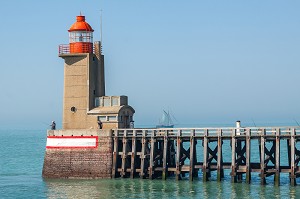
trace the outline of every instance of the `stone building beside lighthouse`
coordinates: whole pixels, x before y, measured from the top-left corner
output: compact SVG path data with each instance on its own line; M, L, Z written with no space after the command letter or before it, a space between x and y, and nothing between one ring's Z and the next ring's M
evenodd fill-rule
M64 67L64 86L63 109L63 119L62 123L63 129L94 129L98 127L97 123L99 119L103 125L103 129L124 128L129 128L130 123L133 119L134 109L128 105L128 96L105 96L105 89L104 56L102 53L102 49L101 42L93 42L93 29L85 20L85 16L76 16L76 22L69 28L69 44L59 46L59 57L63 58L65 62Z

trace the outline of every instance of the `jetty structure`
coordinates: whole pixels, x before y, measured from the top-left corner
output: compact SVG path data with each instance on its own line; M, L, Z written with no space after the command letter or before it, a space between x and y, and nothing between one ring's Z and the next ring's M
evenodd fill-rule
M238 120L235 127L201 128L154 128L144 129L134 128L130 123L133 119L134 109L128 105L128 96L105 96L104 59L101 50L101 42L93 42L93 29L85 20L85 16L77 16L77 20L69 30L69 44L59 46L59 56L65 60L64 71L63 129L59 130L48 130L43 170L42 174L44 178L141 178L153 179L157 178L166 179L171 177L177 180L187 178L191 181L198 177L204 181L213 180L221 181L228 174L232 182L243 182L250 183L254 174L261 184L265 184L267 179L271 178L275 185L280 185L280 178L288 178L291 185L296 185L296 180L300 175L300 126L272 127L242 127Z

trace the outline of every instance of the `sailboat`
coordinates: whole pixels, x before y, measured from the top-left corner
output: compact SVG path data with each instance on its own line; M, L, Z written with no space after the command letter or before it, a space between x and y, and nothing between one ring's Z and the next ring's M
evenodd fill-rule
M169 111L167 113L164 109L163 111L163 114L159 121L159 124L155 126L157 127L155 128L173 128L174 126L173 122L170 116Z

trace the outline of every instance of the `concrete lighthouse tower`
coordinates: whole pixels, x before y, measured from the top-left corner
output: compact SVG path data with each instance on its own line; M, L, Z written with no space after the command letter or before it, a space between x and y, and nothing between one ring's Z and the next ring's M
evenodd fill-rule
M133 119L134 109L128 105L128 100L127 96L105 96L104 54L102 55L100 42L93 42L93 29L85 20L85 16L80 15L76 17L76 22L69 28L69 44L59 46L59 56L65 60L64 69L64 87L63 110L63 129L91 129L98 128L98 121L101 121L104 129L115 128L129 128L129 124Z
M105 96L104 56L101 51L101 42L93 42L93 29L85 20L85 16L77 16L76 21L69 29L69 44L59 45L59 57L64 58L64 86L63 109L63 129L59 130L47 130L47 136L46 149L42 174L44 178L112 178L112 156L113 146L112 129L123 128L130 128L133 120L134 109L128 105L128 96Z

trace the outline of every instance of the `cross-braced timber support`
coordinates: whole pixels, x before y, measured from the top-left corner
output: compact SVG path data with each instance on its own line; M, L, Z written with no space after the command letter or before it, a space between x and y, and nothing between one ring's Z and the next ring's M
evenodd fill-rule
M300 168L298 165L300 161L300 151L297 147L297 144L300 140L300 127L253 127L251 128L220 128L168 129L118 129L113 131L113 139L114 145L113 152L112 177L129 177L133 178L137 176L144 178L154 179L159 177L165 179L172 176L178 180L183 179L187 173L191 181L198 176L198 171L201 169L203 181L209 180L213 171L217 171L217 180L220 181L224 176L224 169L229 169L232 182L242 182L245 174L245 181L250 184L253 173L257 173L262 184L266 184L266 178L270 176L274 176L274 185L280 185L280 173L288 173L291 185L296 185L296 180L300 175ZM287 153L280 153L281 140L287 140ZM259 162L251 160L251 152L255 152L259 154ZM223 151L223 142L230 144L231 148L231 154L229 150ZM197 152L202 149L203 153L198 153L203 158L203 162L199 162L197 156ZM231 160L226 162L223 161L224 152L227 157L231 155ZM288 162L283 163L280 161L285 154Z

